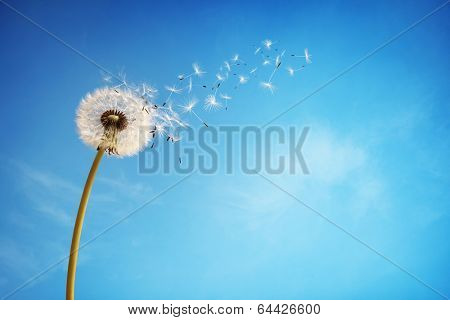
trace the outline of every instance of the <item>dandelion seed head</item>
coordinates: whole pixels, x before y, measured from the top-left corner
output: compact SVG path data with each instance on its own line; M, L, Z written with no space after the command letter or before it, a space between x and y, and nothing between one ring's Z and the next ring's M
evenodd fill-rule
M141 150L147 145L150 138L149 130L154 120L152 114L144 112L145 102L142 98L133 91L128 89L122 89L102 88L86 95L80 103L77 112L76 122L80 138L85 143L95 148L102 147L108 152L120 156L130 156L135 154Z

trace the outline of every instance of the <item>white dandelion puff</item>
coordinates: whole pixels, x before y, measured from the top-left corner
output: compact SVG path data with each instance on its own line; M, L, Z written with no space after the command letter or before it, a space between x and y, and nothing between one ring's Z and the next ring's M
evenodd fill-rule
M218 109L221 108L221 104L217 101L216 96L210 94L210 95L207 96L204 101L204 108L209 111L214 109Z
M129 89L122 89L102 88L88 94L84 97L79 106L77 113L77 124L79 135L82 141L95 148L103 149L109 153L121 156L130 156L135 154L144 148L147 144L150 138L149 129L152 123L153 119L152 115L142 111L145 106L145 101Z

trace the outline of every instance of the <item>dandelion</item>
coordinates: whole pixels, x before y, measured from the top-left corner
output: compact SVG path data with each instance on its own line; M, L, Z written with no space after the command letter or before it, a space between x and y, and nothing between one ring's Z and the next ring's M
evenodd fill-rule
M261 82L261 86L266 89L270 90L272 94L273 94L273 93L275 89L274 85L270 82Z
M212 95L208 95L205 99L204 104L205 102L205 104L204 108L209 111L214 109L218 109L221 108L221 104L217 101L216 96Z
M88 145L97 149L97 153L88 176L81 199L73 232L67 277L66 294L66 299L73 300L74 296L75 278L81 232L87 205L94 179L102 157L105 152L111 155L122 156L131 156L143 149L149 142L151 125L154 119L152 115L142 111L145 101L133 91L128 89L103 88L88 94L83 98L78 108L76 122L81 140Z

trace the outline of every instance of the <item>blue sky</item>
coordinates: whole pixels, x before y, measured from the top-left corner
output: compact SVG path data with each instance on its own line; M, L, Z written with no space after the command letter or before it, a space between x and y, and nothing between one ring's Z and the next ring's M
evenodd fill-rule
M270 179L445 295L450 296L450 228L449 119L449 10L448 6L274 122L273 126L311 128L302 151L311 173L268 175ZM258 176L237 171L228 176L220 170L214 175L195 174L80 251L76 295L80 299L441 299L439 295L386 261ZM116 72L123 69L132 81L146 81L159 86L171 83L176 75L197 60L209 71L233 54L251 50L251 45L269 37L291 50L301 51L307 46L313 55L313 62L300 77L280 79L274 96L255 87L240 91L229 110L206 115L211 125L262 125L366 54L443 3L434 1L294 1L285 3L242 1L187 2L63 1L8 1L11 5L107 69ZM2 122L0 129L0 163L2 211L0 215L0 293L2 297L68 253L75 216L82 187L95 152L78 140L74 119L76 108L83 95L102 85L100 70L0 3ZM85 221L82 242L90 239L117 220L182 178L183 174L139 174L137 157L123 159L105 158L99 171ZM66 261L13 295L11 299L64 299ZM273 156L287 152L281 145ZM168 156L164 161L172 165L177 160ZM216 148L223 151L223 139ZM234 159L242 157L238 149ZM226 159L219 153L220 164Z

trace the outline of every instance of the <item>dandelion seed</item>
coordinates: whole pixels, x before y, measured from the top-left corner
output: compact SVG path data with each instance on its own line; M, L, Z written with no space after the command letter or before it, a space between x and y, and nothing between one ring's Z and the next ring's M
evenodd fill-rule
M239 75L239 82L240 84L244 84L248 82L249 78L248 80L248 77L241 75Z
M224 64L228 71L231 71L231 67L228 61L225 61Z
M192 110L198 102L198 100L194 98L192 99L185 105L180 105L181 108L182 106L183 112L191 112Z
M263 66L270 65L271 64L270 60L266 59L264 59L262 64Z
M276 57L275 64L275 68L279 68L281 64L281 58L279 55Z
M261 82L261 86L266 89L270 90L273 95L274 88L275 89L274 85L270 82Z
M305 48L304 53L304 55L306 63L311 64L309 63L313 63L312 62L310 58L313 56L309 54L308 48Z
M269 50L270 50L272 45L273 45L273 41L269 39L267 39L263 41L263 43L264 47L265 47Z
M292 67L288 67L286 68L289 74L289 75L293 76L295 72L295 71Z
M293 54L290 56L300 58L305 58L306 63L308 64L312 63L311 59L312 55L309 54L308 48L305 48L304 51L304 55L297 55Z
M233 58L231 60L236 63L236 62L240 61L239 58L239 54L235 54Z
M112 81L112 76L109 74L104 74L102 78L102 80L108 83L111 83Z
M185 78L184 74L181 74L176 77L181 81L185 79Z
M203 76L201 75L206 73L206 72L202 70L198 64L197 63L193 63L192 66L194 70L194 74L200 77Z
M204 108L209 111L214 109L218 109L221 108L221 104L217 101L215 96L213 95L208 95L205 99L204 104L205 102L205 104Z
M176 86L165 86L165 89L172 93L179 94L181 93L183 89L181 88L177 89Z

